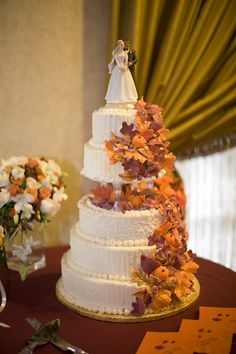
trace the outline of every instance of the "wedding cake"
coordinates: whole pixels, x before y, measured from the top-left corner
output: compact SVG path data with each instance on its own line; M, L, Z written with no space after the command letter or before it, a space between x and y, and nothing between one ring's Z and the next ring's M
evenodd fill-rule
M175 156L168 151L169 142L166 137L168 132L163 125L162 109L158 106L137 99L133 86L130 94L130 76L123 78L127 87L123 83L117 86L117 75L123 75L124 70L116 74L115 88L111 81L108 88L111 92L107 94L107 104L93 113L92 120L92 137L84 147L84 162L81 174L98 183L96 188L78 202L79 220L72 228L70 236L70 250L63 255L61 262L62 276L57 285L57 295L59 300L79 313L92 317L111 320L127 320L155 317L167 312L171 315L196 300L199 290L198 282L193 274L197 271L198 265L193 261L191 252L187 251L186 243L188 235L183 218L183 208L172 172ZM119 59L124 65L126 58L122 52L123 58ZM119 97L119 88L122 92Z

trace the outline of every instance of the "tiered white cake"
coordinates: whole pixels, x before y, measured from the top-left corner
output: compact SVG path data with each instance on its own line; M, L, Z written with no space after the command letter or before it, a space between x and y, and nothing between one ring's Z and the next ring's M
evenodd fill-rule
M132 310L132 303L135 299L134 294L138 287L136 283L132 282L130 271L134 268L140 267L141 255L151 256L156 246L148 246L148 238L162 222L162 217L157 209L141 210L132 210L124 212L113 210L107 210L93 205L88 196L84 196L79 202L80 218L76 225L72 228L70 238L70 250L62 257L62 268L63 296L77 306L91 311L109 314L130 314ZM123 170L122 164L110 165L104 147L104 141L111 139L111 131L119 136L122 122L132 123L136 112L134 108L127 105L125 109L118 106L111 107L104 107L93 113L92 138L84 147L84 167L81 173L91 179L103 183L123 183L119 175Z

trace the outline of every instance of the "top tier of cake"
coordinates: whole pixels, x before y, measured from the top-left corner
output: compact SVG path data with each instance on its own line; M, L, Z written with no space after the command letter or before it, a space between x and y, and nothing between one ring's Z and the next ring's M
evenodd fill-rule
M114 165L110 165L107 155L104 149L104 140L111 140L111 132L119 136L123 121L129 124L133 123L136 112L132 105L126 106L125 108L120 105L115 105L112 107L106 106L94 112L92 118L92 137L89 142L86 143L84 147L84 165L81 174L95 181L109 183L121 183L124 181L118 176L124 172L122 165L119 162Z

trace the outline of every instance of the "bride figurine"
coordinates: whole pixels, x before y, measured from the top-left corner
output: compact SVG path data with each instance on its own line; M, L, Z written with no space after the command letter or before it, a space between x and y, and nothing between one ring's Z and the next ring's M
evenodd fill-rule
M118 40L115 48L112 53L112 60L108 66L111 76L105 98L108 103L131 103L137 101L138 97L137 91L134 83L133 78L128 67L128 54L124 50L124 41Z

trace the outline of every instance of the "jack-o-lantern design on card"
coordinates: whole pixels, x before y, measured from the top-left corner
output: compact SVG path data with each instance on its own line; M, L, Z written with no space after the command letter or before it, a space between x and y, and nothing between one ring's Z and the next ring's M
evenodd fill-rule
M206 336L207 334L207 338L211 332L212 334L212 330L210 329L206 329L202 328L198 330L198 337L199 339L203 339L205 334Z
M162 341L162 343L156 345L155 347L157 350L161 350L166 348L166 346L168 346L170 344L174 344L177 342L174 340L170 340L170 341L165 339L165 340Z
M199 319L213 321L214 323L218 323L222 325L226 325L231 329L233 333L236 333L236 308L227 308L207 307L200 307L199 314Z
M145 336L143 340L136 353L137 354L193 354L193 349L192 351L193 343L189 336L185 336L177 332L146 332Z
M232 332L224 326L210 320L193 320L183 319L179 331L182 334L190 336L193 340L193 349L195 353L221 354L229 354L231 346L232 340Z

